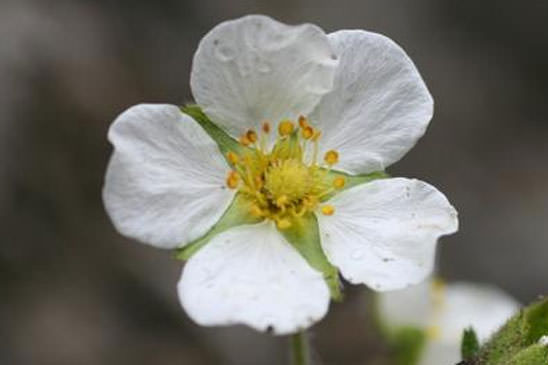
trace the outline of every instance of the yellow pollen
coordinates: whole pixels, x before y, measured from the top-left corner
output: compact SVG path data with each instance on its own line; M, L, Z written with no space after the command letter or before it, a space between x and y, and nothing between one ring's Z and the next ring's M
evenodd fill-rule
M293 224L287 219L281 219L276 222L277 226L280 230L284 230L289 228Z
M345 177L338 177L333 180L333 187L337 188L335 189L340 189L344 187L346 183L346 180L343 178Z
M257 140L258 139L257 134L254 130L249 130L246 132L246 136L250 143L255 143Z
M330 150L324 154L324 161L329 165L333 165L337 163L338 162L339 156L338 152L334 150Z
M331 205L325 205L321 207L321 211L323 215L329 216L333 215L335 211L335 208Z
M232 164L234 165L238 163L239 159L238 155L236 153L229 151L226 156L228 161Z
M288 120L285 120L281 122L278 127L278 131L281 136L287 136L289 135L293 132L294 128L294 123Z
M287 119L274 125L265 119L258 130L248 129L239 139L240 144L249 147L226 152L226 159L232 167L226 178L226 185L231 189L236 189L249 202L248 209L251 216L272 221L281 231L299 224L299 220L308 215L315 213L327 215L334 215L335 207L321 203L346 184L346 177L339 175L334 176L331 167L338 159L338 152L329 150L322 162L319 152L318 140L322 133L310 124L306 117L300 116L297 123ZM268 136L273 131L279 132L276 136ZM272 139L273 145L269 146Z
M302 131L302 135L304 139L311 139L314 135L314 129L310 126L306 125L308 126L303 127Z
M238 173L234 171L230 171L227 177L226 182L227 186L232 189L235 189L238 185L239 181L239 177Z
M264 121L266 122L263 122L262 126L262 130L265 134L269 134L271 129L270 124L268 121Z

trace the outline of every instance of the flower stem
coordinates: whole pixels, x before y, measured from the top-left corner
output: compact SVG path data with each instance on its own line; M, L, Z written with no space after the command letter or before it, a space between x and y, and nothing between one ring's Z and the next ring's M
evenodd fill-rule
M307 337L305 331L294 334L291 338L290 343L291 349L292 365L310 365L309 351Z

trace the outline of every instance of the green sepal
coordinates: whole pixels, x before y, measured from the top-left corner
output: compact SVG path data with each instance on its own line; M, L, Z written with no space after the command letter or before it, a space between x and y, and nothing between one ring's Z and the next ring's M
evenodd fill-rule
M238 193L231 204L227 209L218 222L203 236L183 247L176 250L175 257L181 260L187 260L202 247L209 242L211 238L233 227L246 224L254 224L260 222L262 219L252 216L249 212L249 200L245 199L242 195Z
M292 221L292 226L286 229L280 231L282 234L305 259L311 266L322 273L330 291L331 297L334 301L342 301L342 296L338 271L328 260L321 246L319 230L316 215L309 213L301 217Z
M211 121L198 105L188 105L180 107L182 112L192 117L217 144L224 157L226 158L227 153L231 151L238 154L241 154L252 149L242 145L214 123Z
M527 335L526 339L527 343L534 343L538 341L543 335L548 335L548 298L539 301L528 306L524 311L524 318L523 322L524 330Z
M508 361L507 365L544 365L548 364L548 346L540 344L533 344L519 352Z
M414 365L418 364L423 353L427 338L425 331L414 327L402 327L392 333L389 340L390 345L394 354L395 365Z
M343 188L336 191L321 198L321 202L324 202L330 199L334 196L342 191L346 190L359 185L373 181L373 180L390 178L390 175L383 171L378 171L367 174L355 175L351 175L344 172L339 171L335 170L330 170L327 176L327 180L332 187L334 179L340 177L344 177L345 181L345 185Z
M544 298L528 306L507 321L505 325L481 348L477 357L473 359L470 363L480 365L520 364L536 365L536 363L520 362L528 356L536 356L538 350L535 350L537 343L542 336L548 333L548 298Z
M478 354L480 346L477 335L473 328L469 327L463 331L463 334L461 342L461 356L463 360L467 360L471 359Z

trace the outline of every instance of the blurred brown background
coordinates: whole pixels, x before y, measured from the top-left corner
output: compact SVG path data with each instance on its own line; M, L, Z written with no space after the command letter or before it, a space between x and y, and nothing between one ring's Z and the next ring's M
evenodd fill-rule
M507 1L373 0L336 1L322 0L175 0L171 1L25 0L0 0L0 289L0 364L131 364L283 364L287 358L286 339L257 334L246 328L213 329L196 327L179 308L175 288L182 266L168 253L131 242L116 233L104 213L100 195L104 171L111 149L106 140L107 128L116 115L129 106L143 101L178 103L191 100L189 75L193 53L202 35L220 21L249 13L266 13L287 23L314 22L329 32L344 28L362 28L387 34L405 48L419 68L436 101L436 115L426 135L410 154L389 170L394 175L417 177L430 182L445 192L460 212L461 232L442 240L439 259L441 274L452 280L486 281L499 285L525 303L548 290L548 31L548 1ZM384 350L368 320L365 288L347 288L347 302L333 305L326 319L312 329L316 355L322 364L381 364Z

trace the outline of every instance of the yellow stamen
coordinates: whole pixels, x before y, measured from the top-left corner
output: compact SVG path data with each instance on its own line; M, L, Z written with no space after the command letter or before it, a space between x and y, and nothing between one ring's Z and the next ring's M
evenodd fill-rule
M250 143L255 143L258 139L257 133L253 130L249 130L246 132L246 136Z
M337 163L338 162L339 156L338 152L334 150L330 150L324 154L324 161L329 165L333 165Z
M252 143L251 142L245 133L244 135L240 136L239 139L240 144L245 145L243 146L248 146Z
M254 204L250 206L250 214L254 216L255 217L260 217L264 216L264 215L263 211L256 205Z
M321 136L322 132L318 130L315 130L315 132L312 138L310 139L315 142L318 141Z
M281 207L287 204L288 200L288 197L285 195L281 195L280 197L276 199L276 205L279 207Z
M276 222L277 226L280 230L284 230L289 228L293 224L287 219L283 218L281 219L280 219Z
M345 186L346 182L345 178L343 177L338 177L333 180L333 187L335 187L337 189L341 189Z
M288 120L285 120L281 122L278 127L278 131L281 136L287 136L289 135L293 132L294 128L294 123Z
M335 211L335 208L331 205L325 205L321 207L321 211L323 215L329 216L333 215Z
M227 177L226 182L227 186L232 189L234 189L238 186L239 180L239 176L237 172L235 171L230 171Z
M310 139L314 136L314 129L310 126L305 126L302 130L302 134L303 138L307 140Z
M271 127L270 128L270 123L268 121L264 121L266 122L263 122L262 127L262 131L266 134L270 133Z
M228 161L232 164L234 165L238 163L239 159L238 155L235 153L231 151L229 151L226 156Z
M322 133L310 125L306 117L300 116L297 123L287 119L274 126L268 121L263 121L259 130L249 129L239 138L240 145L250 147L226 152L226 159L232 167L226 178L226 185L231 189L236 189L249 203L249 214L260 219L267 219L275 223L278 229L287 229L297 224L302 217L315 213L333 216L335 209L332 205L322 205L322 201L344 187L346 183L346 176L330 174L331 166L338 161L338 152L329 150L324 157L325 162L319 160L319 139ZM276 138L272 138L268 135L274 131L278 131Z
M257 189L261 189L263 187L264 183L264 182L261 176L255 176L254 178L254 182Z

